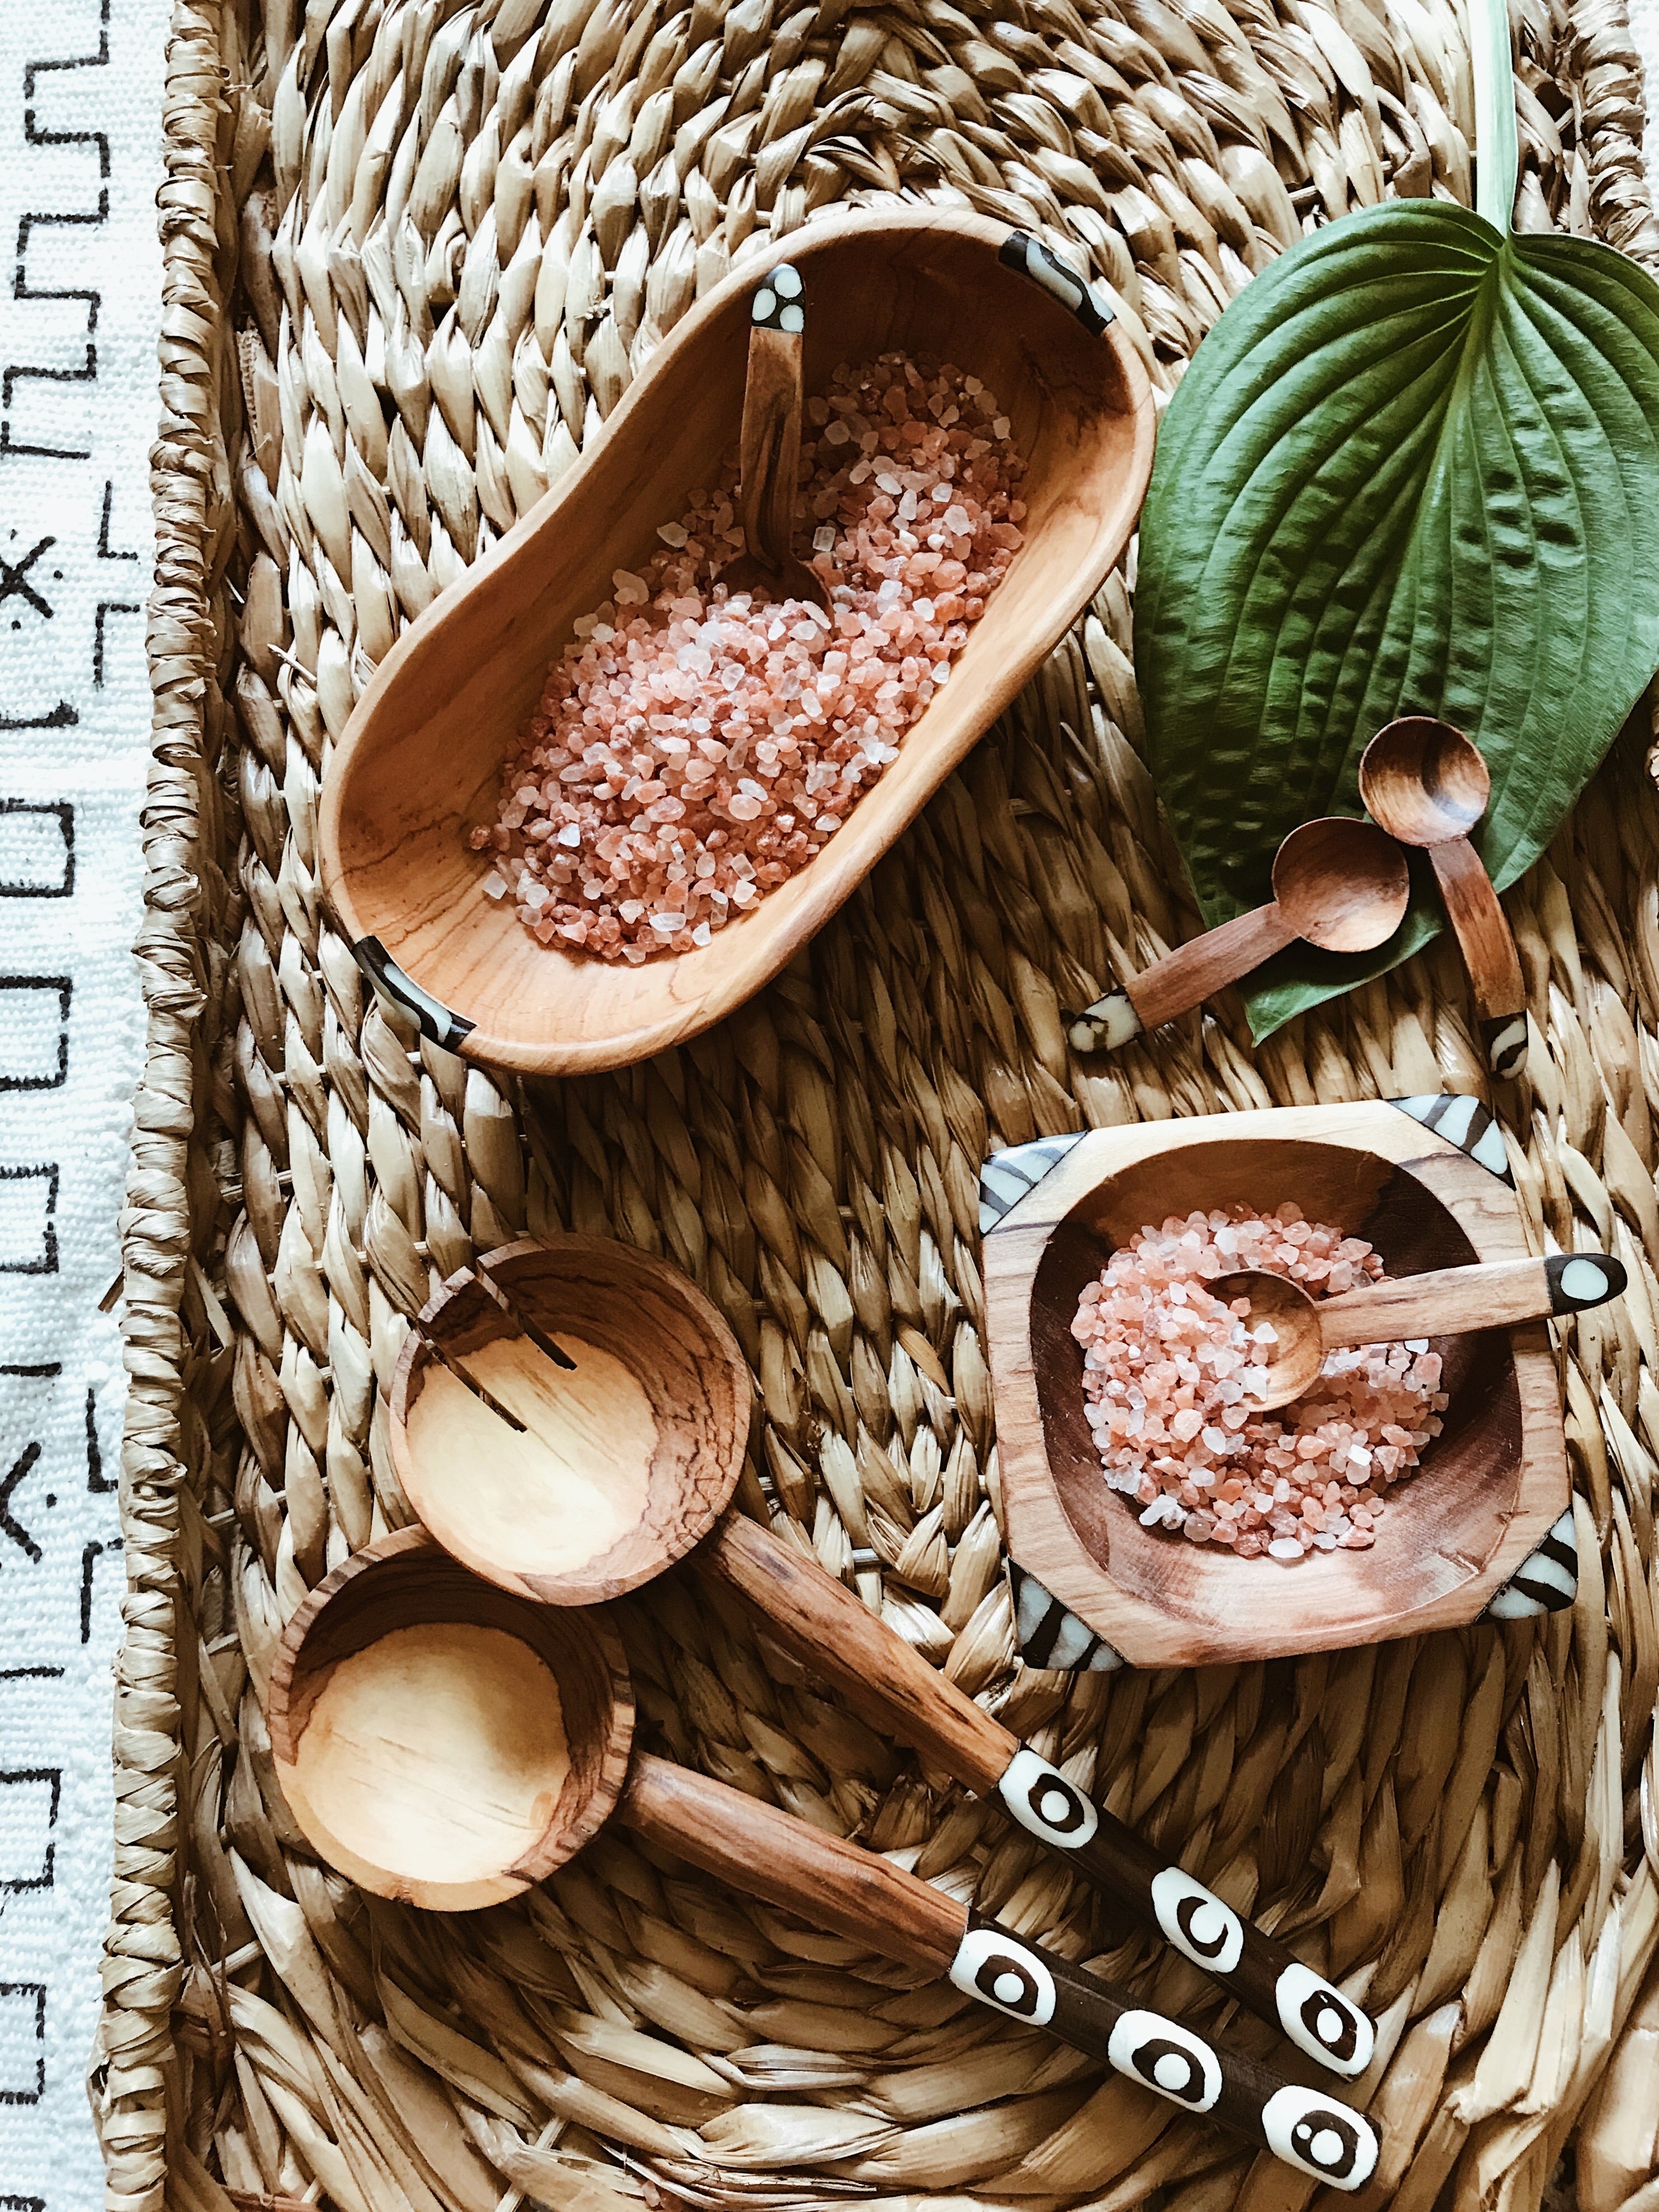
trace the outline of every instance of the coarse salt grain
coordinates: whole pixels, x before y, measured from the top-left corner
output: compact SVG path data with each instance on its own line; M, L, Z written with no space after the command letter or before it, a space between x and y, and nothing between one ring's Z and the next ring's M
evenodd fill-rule
M1312 1552L1370 1548L1389 1486L1417 1468L1420 1452L1442 1429L1441 1362L1422 1341L1341 1350L1327 1357L1319 1380L1303 1398L1278 1413L1251 1413L1248 1394L1265 1383L1266 1371L1244 1349L1272 1334L1250 1323L1242 1300L1226 1307L1206 1286L1219 1274L1261 1267L1302 1283L1316 1297L1388 1277L1370 1244L1328 1224L1308 1222L1291 1203L1267 1216L1240 1207L1170 1218L1140 1230L1082 1291L1072 1332L1085 1351L1085 1408L1108 1482L1139 1506L1141 1524L1288 1565Z
M574 641L552 666L520 755L504 771L497 822L469 833L471 848L496 861L489 883L517 882L515 911L537 939L635 963L661 951L689 951L807 865L894 758L904 733L939 687L1022 540L1021 463L991 393L948 365L933 371L890 354L858 370L840 370L828 394L810 403L800 509L817 519L814 564L831 586L832 611L793 599L775 606L727 590L720 575L744 544L733 507L735 465L656 533L665 547L638 571L617 570L612 600L573 623Z

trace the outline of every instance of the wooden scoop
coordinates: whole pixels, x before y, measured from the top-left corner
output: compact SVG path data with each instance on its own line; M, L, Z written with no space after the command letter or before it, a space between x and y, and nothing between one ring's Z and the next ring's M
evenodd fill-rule
M740 440L740 512L747 550L722 571L720 579L733 594L743 590L770 599L796 599L830 611L830 594L822 578L794 556L792 544L798 487L803 406L803 284L799 271L787 263L772 270L753 295Z
M1255 1345L1255 1363L1267 1370L1266 1386L1246 1393L1252 1409L1280 1407L1310 1390L1328 1353L1340 1348L1460 1334L1588 1310L1622 1293L1627 1279L1623 1264L1608 1254L1586 1253L1431 1271L1316 1300L1300 1285L1270 1270L1243 1270L1218 1277L1206 1287L1224 1304L1249 1300L1248 1328L1268 1325L1273 1339Z
M1426 849L1470 976L1489 1068L1498 1077L1513 1078L1524 1067L1528 1042L1525 986L1515 942L1497 892L1467 833L1481 819L1490 799L1490 774L1482 755L1466 735L1442 720L1409 715L1389 723L1371 740L1362 757L1358 774L1361 797L1374 821L1401 843Z
M927 1662L804 1550L727 1508L745 1455L750 1398L747 1366L726 1324L690 1283L660 1260L605 1240L572 1237L507 1247L450 1281L404 1350L391 1391L390 1433L393 1468L416 1512L447 1552L505 1593L565 1607L635 1589L700 1544L696 1560L755 1608L780 1642L839 1687L862 1718L908 1742L973 1792L999 1796L1014 1820L1324 2065L1348 2077L1364 2071L1375 2045L1370 2021L1339 1991L1103 1810ZM511 1433L426 1348L432 1332L525 1421L523 1433ZM515 1325L533 1322L568 1363L557 1368ZM583 1557L569 1549L573 1526L592 1549ZM483 1291L479 1278L505 1296L510 1313Z
M345 1561L311 1593L288 1623L271 1673L268 1720L277 1776L299 1825L324 1858L372 1892L433 1909L470 1910L517 1894L574 1856L611 1815L660 1850L859 1946L951 1982L965 1995L1024 2024L1040 2027L1192 2113L1206 2115L1304 2173L1345 2191L1364 2185L1382 2147L1374 2124L1348 2107L1138 2003L1133 1996L997 1923L890 1862L727 1785L631 1750L633 1701L623 1646L605 1613L532 1606L471 1576L419 1529L404 1529Z
M1069 1039L1079 1052L1115 1049L1136 1036L1184 1014L1299 939L1332 951L1352 953L1373 950L1393 934L1404 917L1410 891L1407 861L1396 843L1373 823L1335 816L1301 824L1281 842L1273 866L1273 900L1182 945L1072 1019Z

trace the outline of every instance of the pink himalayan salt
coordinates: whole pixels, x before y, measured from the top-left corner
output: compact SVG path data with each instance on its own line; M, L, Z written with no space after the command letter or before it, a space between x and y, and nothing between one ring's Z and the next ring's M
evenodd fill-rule
M1246 1300L1224 1304L1205 1287L1219 1274L1265 1267L1304 1284L1316 1298L1389 1278L1370 1243L1328 1224L1310 1222L1289 1202L1267 1216L1241 1207L1170 1218L1140 1230L1083 1291L1072 1332L1085 1351L1085 1407L1109 1484L1139 1504L1142 1524L1289 1564L1312 1552L1370 1547L1389 1486L1417 1468L1421 1451L1442 1429L1441 1360L1421 1344L1395 1344L1334 1352L1305 1396L1276 1413L1252 1413L1250 1392L1262 1382Z
M637 573L617 571L613 598L575 624L576 639L554 664L520 754L504 770L497 823L470 831L471 848L494 858L486 893L513 899L519 919L536 937L637 963L655 951L690 950L807 865L894 758L906 730L935 694L1022 540L1021 464L992 394L949 364L930 372L893 353L859 369L838 368L828 395L808 403L797 527L811 530L814 567L832 587L831 615L793 599L769 605L720 584L721 568L743 550L734 465L659 533L665 547Z

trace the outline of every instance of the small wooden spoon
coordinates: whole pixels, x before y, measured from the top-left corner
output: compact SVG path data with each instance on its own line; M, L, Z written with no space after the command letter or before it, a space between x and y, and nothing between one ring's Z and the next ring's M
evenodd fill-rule
M1407 716L1391 722L1373 738L1362 757L1358 773L1360 796L1376 823L1401 843L1426 849L1470 976L1489 1068L1496 1077L1514 1078L1524 1067L1528 1042L1525 985L1512 933L1494 887L1467 833L1482 818L1490 798L1490 773L1481 755L1468 738L1445 721L1425 716Z
M753 296L740 441L740 511L747 550L724 568L720 578L732 593L745 591L770 599L797 599L830 611L830 596L823 579L795 556L792 548L803 417L803 286L799 272L787 263L771 270Z
M1299 939L1332 951L1352 953L1373 950L1393 934L1404 917L1409 896L1408 866L1397 843L1371 823L1339 817L1316 819L1294 829L1281 843L1273 866L1273 900L1181 945L1071 1020L1070 1040L1079 1052L1109 1050L1189 1011Z
M1224 1304L1247 1298L1250 1325L1269 1324L1276 1340L1255 1346L1255 1363L1267 1370L1266 1387L1246 1394L1252 1410L1279 1408L1311 1389L1328 1353L1340 1348L1464 1334L1588 1310L1622 1293L1627 1279L1624 1266L1609 1254L1585 1253L1431 1271L1316 1300L1298 1284L1270 1270L1243 1270L1216 1278L1206 1287Z

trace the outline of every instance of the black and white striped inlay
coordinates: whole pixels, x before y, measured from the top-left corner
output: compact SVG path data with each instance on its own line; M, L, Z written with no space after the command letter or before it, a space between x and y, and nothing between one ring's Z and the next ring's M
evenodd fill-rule
M1056 1985L1046 1961L1000 1927L990 1923L969 1923L949 1971L949 1979L958 1990L1012 2018L1036 2026L1045 2026L1054 2017Z
M1520 1074L1526 1064L1528 1040L1528 1018L1524 1011L1510 1016L1498 1018L1480 1024L1489 1070L1499 1079L1511 1079Z
M1477 1163L1507 1182L1512 1182L1504 1136L1498 1124L1478 1098L1465 1094L1439 1094L1397 1098L1389 1103L1453 1144Z
M358 964L377 992L417 1021L422 1035L441 1048L455 1052L476 1024L452 1012L412 980L390 956L378 937L370 935L358 941L352 950Z
M1017 1821L1042 1841L1064 1850L1079 1850L1093 1839L1098 1826L1098 1814L1093 1803L1048 1761L1029 1747L1021 1747L998 1783L999 1794Z
M1204 2113L1213 2108L1222 2091L1223 2076L1217 2054L1202 2039L1174 2021L1150 2011L1135 2009L1124 2012L1112 2027L1108 2045L1109 2062L1116 2069L1192 2112Z
M1083 1054L1115 1050L1142 1032L1143 1024L1127 993L1118 988L1109 992L1068 1021L1068 1038L1074 1050Z
M1284 2032L1303 2051L1349 2078L1364 2072L1373 2055L1376 2034L1370 2021L1334 1986L1305 1965L1297 1962L1282 1971L1275 1988L1275 2002Z
M1166 1867L1152 1876L1150 1887L1151 1899L1159 1926L1172 1946L1192 1962L1209 1972L1225 1976L1234 1972L1242 1959L1244 1940L1243 1923L1231 1907L1178 1867Z
M1014 1608L1016 1640L1022 1659L1032 1668L1068 1671L1114 1672L1126 1664L1121 1655L1054 1597L1038 1580L1011 1559L1007 1565Z
M804 326L802 278L793 266L785 263L773 269L754 293L751 302L751 323L757 327L775 329L788 334L799 334Z
M1340 2190L1352 2191L1363 2187L1376 2169L1381 2144L1374 2126L1359 2113L1327 2100L1317 2090L1286 2085L1268 2099L1262 2111L1263 2133L1274 2154L1289 2165Z
M1042 1139L991 1154L981 1167L980 1177L980 1224L982 1234L988 1234L1079 1141L1080 1132Z
M1018 229L1012 231L1000 247L999 258L1006 265L1030 277L1061 302L1092 336L1100 334L1115 318L1112 307L1084 280L1069 270L1047 247L1030 234Z
M1571 1508L1558 1519L1542 1544L1528 1559L1518 1571L1490 1601L1481 1618L1498 1622L1532 1618L1569 1608L1576 1599L1577 1582L1577 1549L1574 1516Z

